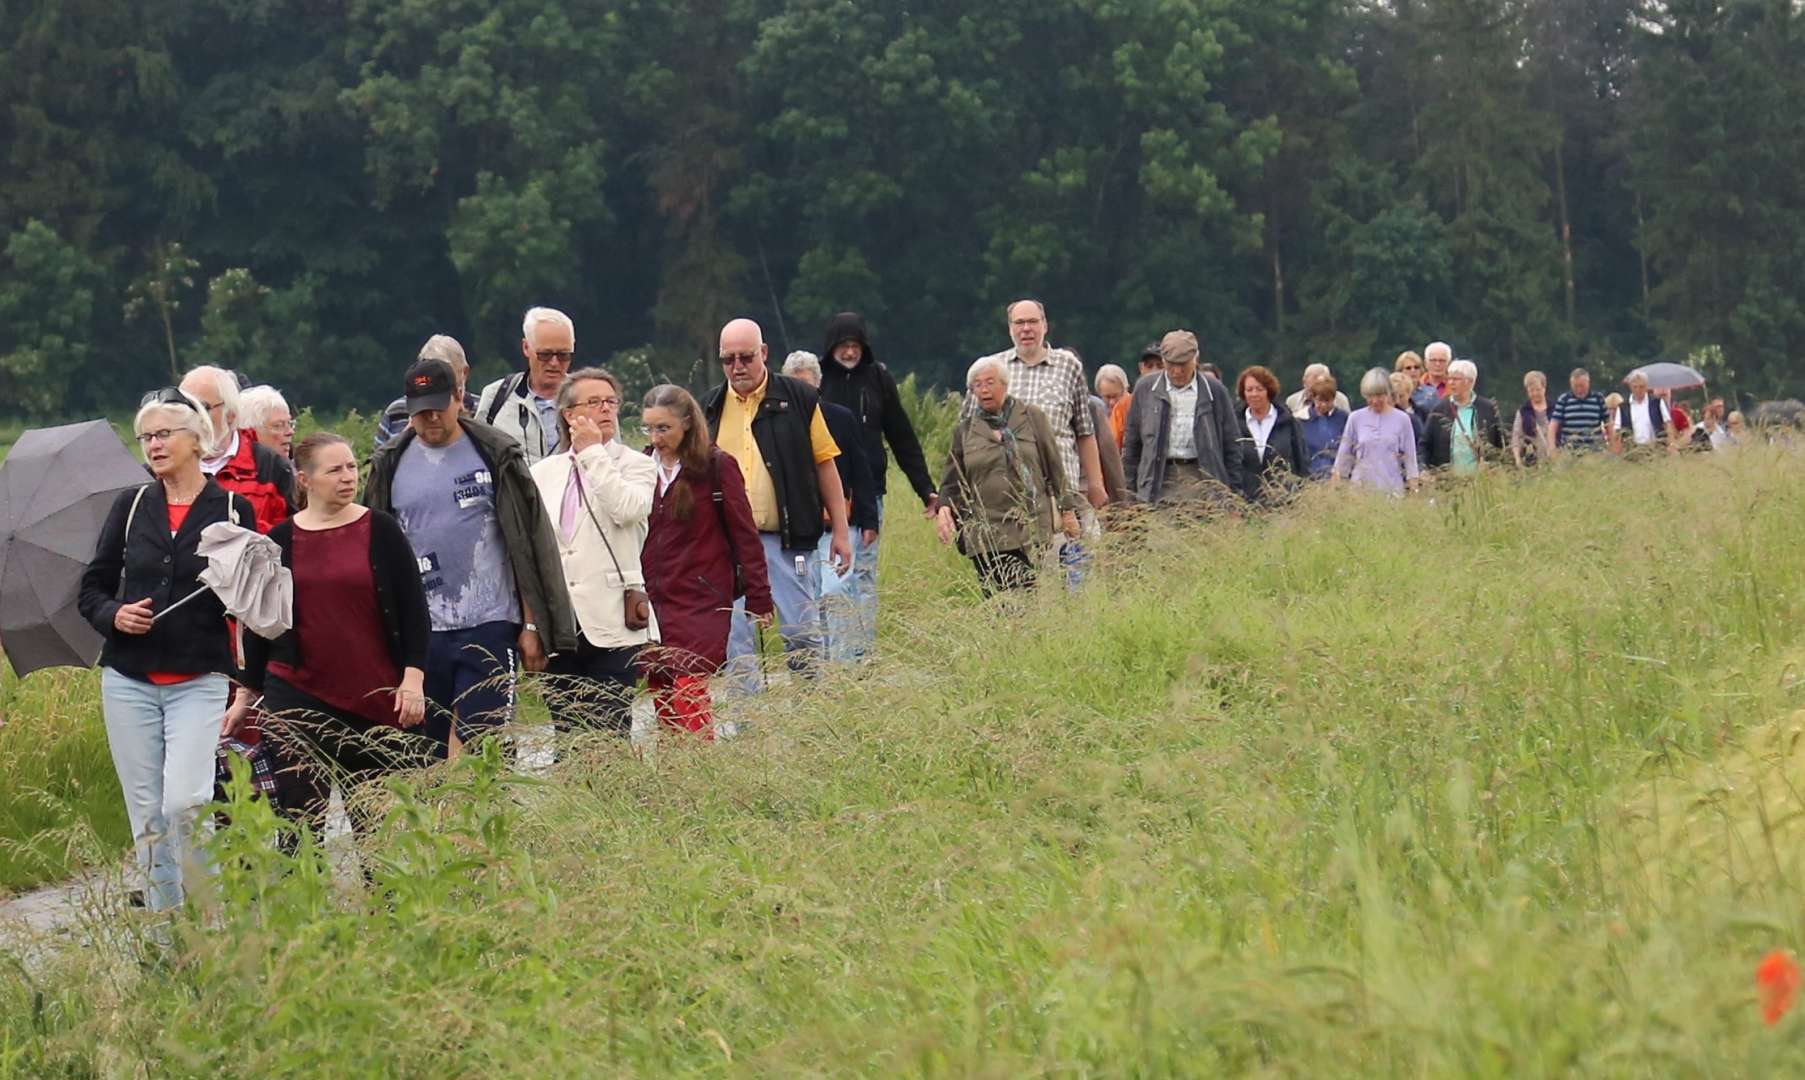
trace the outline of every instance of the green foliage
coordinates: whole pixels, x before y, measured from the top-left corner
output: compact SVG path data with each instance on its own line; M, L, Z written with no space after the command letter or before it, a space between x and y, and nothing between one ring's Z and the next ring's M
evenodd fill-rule
M61 412L74 378L89 362L94 341L96 296L100 276L97 268L78 247L65 241L41 221L33 219L8 239L4 251L8 271L0 285L0 324L16 329L8 351L0 355L0 398L9 403L9 412L43 416Z
M1764 1028L1749 983L1762 953L1801 946L1800 659L1805 644L1805 557L1791 541L1801 508L1795 453L1758 447L1644 467L1599 460L1523 478L1491 475L1406 502L1317 489L1289 516L1179 528L1153 522L1105 548L1095 586L980 602L967 564L935 543L919 515L897 514L884 552L881 657L861 677L779 689L739 708L749 734L715 745L667 737L645 756L606 738L579 744L542 780L511 775L499 749L366 791L382 821L365 850L368 884L333 850L304 837L292 857L275 852L276 820L236 783L216 886L150 966L133 934L98 934L0 980L0 1067L28 1076L115 1073L537 1075L720 1073L831 1075L1205 1074L1483 1076L1796 1075L1805 1065L1798 1013ZM1447 605L1401 587L1399 552L1433 551Z
M91 672L45 671L21 682L0 659L0 841L0 895L48 881L63 880L85 865L112 859L131 839L121 793L112 766Z

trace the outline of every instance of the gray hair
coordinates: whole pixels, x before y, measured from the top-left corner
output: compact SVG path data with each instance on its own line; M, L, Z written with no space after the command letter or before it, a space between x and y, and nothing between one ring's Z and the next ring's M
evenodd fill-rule
M579 383L587 381L603 381L610 385L624 405L624 388L619 379L611 373L599 367L584 367L568 373L561 383L556 396L557 422L560 449L568 448L571 442L569 428L564 412L575 403L576 388Z
M211 380L221 403L221 421L228 428L235 428L239 426L241 402L237 377L229 371L213 365L202 365L189 370L181 380L185 383L196 376Z
M212 446L214 437L212 426L205 406L191 395L181 391L187 407L155 400L150 401L141 406L133 418L134 435L143 435L147 429L147 422L156 416L164 416L172 418L168 425L171 430L179 430L191 434L197 441L197 451L204 454Z
M1131 389L1133 384L1129 380L1124 370L1118 365L1112 363L1100 366L1096 372L1094 384L1100 392L1101 386L1105 379L1114 379L1122 386L1125 391Z
M968 389L982 371L991 369L1006 390L1010 381L1007 365L997 356L987 356L979 359L970 366L967 375L967 385Z
M557 309L536 306L526 311L522 325L522 337L529 341L534 341L534 327L544 323L553 323L562 327L570 333L573 343L575 339L574 323L567 315Z
M444 334L434 334L422 345L417 355L417 359L437 359L445 362L452 368L454 377L461 382L467 377L469 366L464 349L455 338Z
M786 358L781 369L782 374L788 376L796 376L804 373L812 377L812 383L818 386L822 378L822 368L819 357L814 353L804 350L792 351Z
M277 408L292 415L292 410L282 394L271 385L258 385L245 390L239 397L239 421L245 427L256 429L264 428Z
M1391 373L1382 367L1375 367L1368 370L1361 379L1359 386L1362 397L1383 396L1389 399L1391 394L1390 379Z
M1448 369L1449 376L1458 375L1476 381L1478 373L1477 365L1473 361L1466 359L1459 359L1451 362Z
M1527 388L1533 384L1539 384L1546 388L1547 384L1547 378L1545 374L1538 370L1532 370L1525 373L1523 380L1524 387Z
M1441 341L1435 341L1426 346L1423 353L1425 360L1438 354L1445 359L1452 359L1453 351L1450 345Z

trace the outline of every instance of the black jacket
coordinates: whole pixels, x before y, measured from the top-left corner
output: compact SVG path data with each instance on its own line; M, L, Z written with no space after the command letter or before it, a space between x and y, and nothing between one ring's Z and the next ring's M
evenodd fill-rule
M879 526L878 490L873 480L856 416L847 408L821 400L820 405L830 434L842 453L835 459L843 490L850 499L849 524L852 528L877 530Z
M414 550L397 521L387 513L372 510L369 563L374 581L377 606L382 616L391 659L398 668L426 669L431 629L429 610ZM245 685L262 693L268 664L272 659L294 666L300 666L297 630L290 629L272 642L255 634L245 634ZM292 569L293 519L276 526L268 535L280 547L282 566ZM296 624L303 618L333 619L334 612L312 614L298 609L294 612Z
M1441 399L1428 413L1419 442L1419 465L1423 468L1439 468L1449 466L1452 460L1452 446L1457 407L1453 397ZM1475 436L1479 442L1478 451L1482 460L1495 459L1503 454L1504 436L1496 403L1488 398L1474 394L1473 405L1473 420Z
M752 423L752 433L759 453L772 482L778 506L780 544L787 551L813 550L824 530L823 509L810 432L819 399L814 388L770 370L765 392ZM717 444L728 386L725 382L711 392L704 407L711 434Z
M506 433L460 414L458 422L490 470L494 481L497 522L521 600L531 612L545 653L574 652L578 633L576 619L568 594L561 558L551 519L543 505L520 444ZM373 454L362 500L365 506L393 516L392 486L397 466L405 450L417 437L411 427Z
M1264 454L1259 451L1246 416L1245 405L1239 409L1243 494L1250 501L1268 501L1294 488L1308 477L1309 463L1302 434L1302 426L1280 401L1270 405L1276 420L1268 436Z
M223 605L197 578L208 562L196 551L202 529L213 523L232 520L254 531L256 518L250 502L208 480L195 500L179 532L171 537L165 490L160 481L119 493L103 525L92 560L82 576L78 601L79 613L105 638L99 663L140 680L149 673L238 675ZM157 621L146 635L118 633L113 624L116 612L126 604L150 597L153 616L199 589L202 593Z
M820 399L845 407L856 415L863 431L865 455L874 478L878 497L886 494L888 461L885 450L886 439L911 486L925 506L936 492L919 439L902 404L894 377L874 356L862 316L846 311L828 321L821 360L822 376ZM863 358L850 370L833 358L833 347L846 340L859 341Z

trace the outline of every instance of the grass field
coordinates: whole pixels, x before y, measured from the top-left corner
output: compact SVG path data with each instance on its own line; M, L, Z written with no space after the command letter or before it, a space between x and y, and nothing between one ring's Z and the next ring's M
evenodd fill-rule
M1805 1070L1805 1018L1762 1024L1752 976L1765 952L1797 947L1804 927L1800 701L1805 670L1805 503L1793 456L1754 449L1647 468L1600 461L1524 480L1490 477L1405 503L1323 490L1287 518L1144 530L1112 547L1085 589L981 603L966 565L897 497L884 553L883 657L864 672L752 702L748 735L716 746L666 742L650 760L598 742L546 780L525 780L483 759L402 785L375 849L379 901L348 895L266 849L267 817L239 806L210 925L187 927L175 966L148 971L110 946L65 953L44 970L0 969L0 1075L544 1075L739 1073L763 1075L1797 1075ZM58 732L94 751L86 683L72 679Z

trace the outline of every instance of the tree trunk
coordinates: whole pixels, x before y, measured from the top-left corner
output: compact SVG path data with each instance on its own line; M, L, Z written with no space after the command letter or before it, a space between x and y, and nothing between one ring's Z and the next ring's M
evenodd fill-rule
M169 306L166 302L162 302L158 305L166 337L166 345L168 352L172 377L172 385L179 384L182 376L176 350L173 333L173 324Z
M1650 318L1650 287L1648 258L1646 252L1646 233L1640 191L1634 191L1633 200L1636 223L1636 237L1640 274L1641 298L1641 311L1642 317L1645 322Z
M1571 225L1564 169L1564 133L1556 139L1554 150L1556 181L1562 252L1566 315L1569 328L1574 325L1576 318L1576 284L1575 280Z

